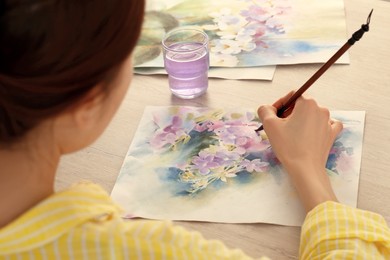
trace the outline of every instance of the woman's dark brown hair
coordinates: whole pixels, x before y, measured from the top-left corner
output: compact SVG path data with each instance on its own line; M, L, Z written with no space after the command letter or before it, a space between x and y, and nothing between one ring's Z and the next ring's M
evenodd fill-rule
M140 33L144 10L144 0L0 0L0 143L9 143L22 136L44 119L55 115L74 104L96 85L106 80L114 68L121 64L134 48Z

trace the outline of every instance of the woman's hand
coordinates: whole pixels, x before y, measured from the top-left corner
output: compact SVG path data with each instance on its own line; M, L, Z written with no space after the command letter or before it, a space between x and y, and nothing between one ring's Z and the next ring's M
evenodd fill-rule
M267 105L261 106L258 110L258 115L262 122L274 152L285 168L291 177L297 189L303 203L308 212L317 205L328 200L337 200L335 196L326 173L325 167L330 150L336 137L341 131L343 127L341 122L330 119L329 110L319 106L314 99L302 97L298 98L293 109L288 112L285 118L280 118L276 116L277 109L283 105L292 96L293 92L287 95L276 102L271 106Z

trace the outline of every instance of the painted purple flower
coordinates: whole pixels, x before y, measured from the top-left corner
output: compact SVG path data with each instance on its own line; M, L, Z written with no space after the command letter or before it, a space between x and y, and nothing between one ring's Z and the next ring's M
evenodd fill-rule
M216 162L217 160L219 164L225 166L230 166L234 165L237 161L239 161L241 157L240 153L236 152L236 150L230 151L223 147L216 152Z
M223 127L225 128L220 128L215 131L218 136L223 143L226 144L235 144L236 136L234 132L233 130L232 132L232 128L228 127Z
M164 146L168 144L173 145L178 137L173 133L162 132L157 134L151 139L150 143L152 147L160 149L164 147Z
M183 120L178 116L173 116L172 119L172 123L164 128L163 131L166 132L176 132L176 131L181 129L183 122Z
M243 147L250 141L248 137L244 136L240 136L238 137L237 137L236 141L236 145L239 146Z
M267 147L259 136L252 130L256 128L256 123L244 120L246 118L241 118L237 120L226 121L224 126L214 131L218 137L221 143L225 145L231 145L236 153L243 155L247 153L261 150Z
M267 170L267 167L270 165L266 162L263 162L259 159L255 159L250 161L246 159L242 161L242 166L249 172L263 172Z
M218 162L215 161L215 155L210 153L207 151L203 150L197 155L199 156L194 156L192 160L193 166L193 168L199 170L200 174L205 175L209 173L210 173L210 169L220 166Z
M158 130L151 140L150 142L151 146L155 148L160 149L167 145L173 145L179 140L184 141L189 138L185 131L184 132L183 120L178 116L173 116L170 124L162 129Z

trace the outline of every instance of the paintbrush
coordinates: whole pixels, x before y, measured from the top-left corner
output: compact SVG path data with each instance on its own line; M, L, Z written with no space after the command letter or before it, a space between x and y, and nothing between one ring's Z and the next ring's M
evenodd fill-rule
M373 9L372 9L368 16L366 24L363 24L359 30L355 32L352 36L333 56L313 75L302 87L298 89L288 101L281 107L277 109L277 117L283 117L284 113L292 108L296 101L317 79L347 51L355 42L360 40L365 32L369 32L369 26ZM263 124L257 129L254 131L258 132L263 130Z

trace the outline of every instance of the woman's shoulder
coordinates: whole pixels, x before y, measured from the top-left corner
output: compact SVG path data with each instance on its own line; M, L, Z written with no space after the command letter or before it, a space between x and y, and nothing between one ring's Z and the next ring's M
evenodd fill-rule
M86 223L91 222L98 222L115 218L120 219L120 209L111 199L107 193L99 185L84 182L76 184L65 190L53 194L42 201L0 230L0 252L18 252L25 247L30 248L35 245L53 242L57 238L77 229Z

